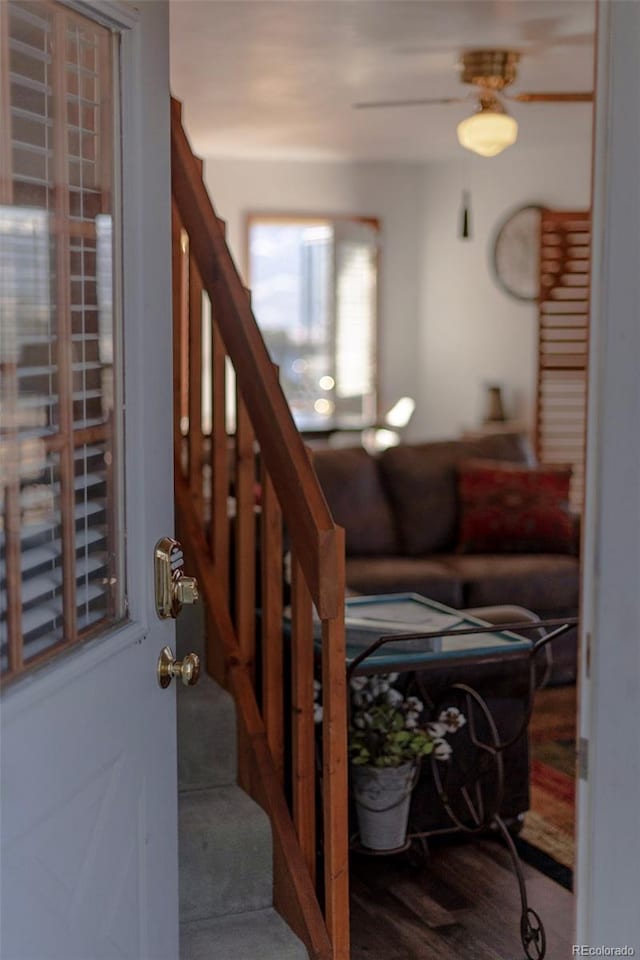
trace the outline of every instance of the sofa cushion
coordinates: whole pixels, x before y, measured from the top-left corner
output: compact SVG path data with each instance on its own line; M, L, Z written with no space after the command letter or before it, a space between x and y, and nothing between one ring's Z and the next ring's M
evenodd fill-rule
M379 458L380 470L396 516L401 542L402 551L411 556L419 556L455 547L457 528L457 510L456 465L465 459L478 458L527 463L529 458L526 440L516 433L490 436L468 441L447 441L410 445L401 445L384 451Z
M455 608L462 606L462 587L458 575L436 557L428 558L410 558L399 556L383 556L381 557L349 557L346 562L346 581L349 588L361 594L373 594L403 592L415 592Z
M465 553L572 553L574 538L573 520L569 510L569 492L572 468L555 465L531 467L489 460L468 460L458 465L459 525L458 550Z
M352 448L322 449L314 451L313 461L319 480L335 521L345 529L347 555L369 555L392 554L399 550L394 520L391 508L382 486L376 462L363 447Z
M474 555L451 555L442 561L460 581L465 605L469 607L514 604L526 607L541 616L566 615L571 610L575 616L579 601L579 562L576 557L557 554L497 555L478 554Z

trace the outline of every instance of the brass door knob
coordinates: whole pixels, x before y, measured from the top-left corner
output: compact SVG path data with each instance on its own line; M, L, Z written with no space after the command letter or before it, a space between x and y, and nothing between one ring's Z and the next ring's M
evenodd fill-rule
M174 677L179 677L185 686L193 686L198 682L200 671L200 659L196 653L189 653L180 661L176 660L169 646L163 648L158 660L157 672L158 682L163 689L169 686Z

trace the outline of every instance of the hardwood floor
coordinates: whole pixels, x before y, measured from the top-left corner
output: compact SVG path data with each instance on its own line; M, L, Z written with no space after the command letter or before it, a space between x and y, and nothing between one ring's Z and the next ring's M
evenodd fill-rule
M353 854L351 864L351 909L352 939L351 960L517 960L524 956L519 936L520 906L517 883L508 853L500 841L491 839L454 841L431 843L427 864L412 863L407 854L393 857L371 857ZM523 865L529 903L543 918L546 931L548 960L562 960L571 956L574 920L574 902L572 894L530 866ZM565 736L575 725L575 691L571 688L553 688L540 694L531 724L531 738Z

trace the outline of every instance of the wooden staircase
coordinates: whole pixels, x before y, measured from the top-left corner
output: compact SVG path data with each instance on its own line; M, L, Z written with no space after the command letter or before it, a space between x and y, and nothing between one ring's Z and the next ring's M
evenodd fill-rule
M349 960L346 692L344 630L344 536L332 518L250 308L250 294L242 285L225 241L224 225L216 216L202 178L202 164L192 153L182 125L180 103L172 101L173 286L174 290L174 426L177 523L190 566L195 570L208 613L207 664L209 672L233 694L237 710L239 784L259 803L270 819L273 839L274 905L305 945L311 958ZM322 675L323 713L321 758L317 763L313 700L314 669ZM285 542L291 553L291 630L283 633L283 562ZM314 661L312 604L322 623L322 642L318 665Z
M205 673L194 688L177 688L180 930L180 960L310 960L307 949L273 908L273 850L271 825L265 812L237 784L237 761L236 710L233 698ZM183 610L177 624L177 655L182 656L193 650L204 657L204 609L201 603Z

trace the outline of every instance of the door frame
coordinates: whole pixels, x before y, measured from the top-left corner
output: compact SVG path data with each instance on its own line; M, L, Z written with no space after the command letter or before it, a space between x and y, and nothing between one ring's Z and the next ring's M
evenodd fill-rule
M637 729L640 697L640 443L637 432L640 421L640 300L638 274L640 259L640 191L637 174L640 164L640 122L634 96L640 84L637 49L640 44L640 4L600 0L597 5L596 103L593 160L592 304L590 330L589 387L579 690L580 778L577 785L577 944L640 948L640 916L637 909L637 891L640 886L640 838L637 805L640 794L640 750Z

